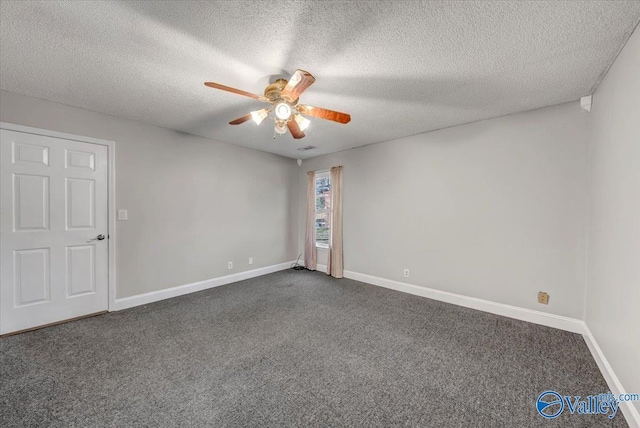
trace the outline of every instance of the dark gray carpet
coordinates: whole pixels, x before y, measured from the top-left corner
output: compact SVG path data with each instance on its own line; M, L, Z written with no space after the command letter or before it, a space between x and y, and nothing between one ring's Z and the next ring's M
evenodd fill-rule
M612 422L603 416L570 415L566 410L558 419L547 421L537 414L534 400L545 390L584 396L608 391L605 382L580 335L518 321L344 279L337 281L321 273L299 272L290 270L132 309L0 339L0 427L27 426L217 426L293 426L548 427L627 426L620 410Z

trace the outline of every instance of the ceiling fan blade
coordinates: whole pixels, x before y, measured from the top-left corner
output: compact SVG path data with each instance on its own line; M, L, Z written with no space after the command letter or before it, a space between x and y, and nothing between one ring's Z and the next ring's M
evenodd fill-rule
M297 107L298 112L306 115L320 118L333 121L344 124L350 122L351 118L349 114L339 112L322 108L306 105L298 104Z
M260 101L264 101L268 102L268 99L264 97L238 89L227 86L212 82L204 82L205 85L211 88L222 90L244 96L252 98Z
M294 73L289 80L288 83L282 91L281 96L291 102L297 100L302 93L316 81L313 75L306 71L298 69Z
M292 135L294 139L299 139L305 137L304 133L300 128L298 124L295 120L289 120L287 123L288 128Z
M251 119L252 119L252 114L250 113L229 122L230 125L238 125L243 123Z

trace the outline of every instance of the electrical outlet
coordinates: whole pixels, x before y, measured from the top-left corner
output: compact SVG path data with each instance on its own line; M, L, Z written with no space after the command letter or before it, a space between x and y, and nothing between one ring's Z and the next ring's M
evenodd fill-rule
M233 269L233 262L229 261L231 262L228 262L228 268L229 270Z
M403 273L404 277L408 278L410 276L410 272L409 269L404 269L404 272Z
M546 292L539 292L538 295L538 303L547 305L548 304L549 296Z
M249 265L252 265L253 263L253 257L249 257L249 262L248 260Z

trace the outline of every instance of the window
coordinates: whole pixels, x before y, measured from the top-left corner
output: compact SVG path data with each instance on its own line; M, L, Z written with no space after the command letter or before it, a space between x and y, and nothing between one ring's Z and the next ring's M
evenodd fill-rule
M331 196L331 186L329 172L315 173L315 223L316 245L317 247L328 248L330 240Z

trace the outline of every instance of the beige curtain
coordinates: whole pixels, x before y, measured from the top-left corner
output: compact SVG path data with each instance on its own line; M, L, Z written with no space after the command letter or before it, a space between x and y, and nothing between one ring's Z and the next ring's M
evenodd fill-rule
M305 267L310 270L316 270L317 264L317 255L315 235L315 178L314 171L308 171L307 188L307 212L306 221L305 244Z
M330 232L331 234L329 248L329 253L327 263L327 274L337 278L343 278L343 232L342 209L342 166L332 167L330 172L331 194L331 209Z

